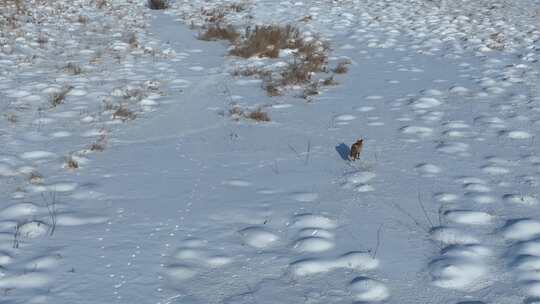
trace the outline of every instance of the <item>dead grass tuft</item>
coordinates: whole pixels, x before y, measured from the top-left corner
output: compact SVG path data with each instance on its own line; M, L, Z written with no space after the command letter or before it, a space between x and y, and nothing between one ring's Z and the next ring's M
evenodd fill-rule
M240 76L247 77L256 76L262 78L266 78L271 76L271 71L264 70L256 67L249 67L245 68L242 68L234 70L231 74L234 76Z
M79 15L77 19L78 22L82 24L87 24L89 22L89 18L87 16L83 15Z
M72 89L74 87L70 86L67 86L63 88L58 92L56 92L50 95L50 102L53 108L61 104L63 104L67 95Z
M44 180L43 176L39 173L35 171L33 172L31 172L29 176L29 181L30 183L36 185L41 184L45 181Z
M139 42L136 34L131 32L127 34L126 40L128 44L129 44L131 48L138 48L139 46Z
M8 122L12 123L13 124L17 123L18 122L18 118L16 114L12 113L8 113L4 114L4 115Z
M305 99L310 99L311 97L319 94L319 86L318 82L312 82L304 88L304 91L302 97Z
M67 158L66 156L66 165L65 163L66 168L73 170L74 170L79 168L79 164L70 154Z
M95 2L96 6L98 9L102 9L107 6L108 6L108 1L106 0L96 0Z
M90 145L89 148L90 151L99 152L100 152L104 151L107 143L107 138L105 134L103 135L101 135L99 139L95 142Z
M236 42L239 39L240 35L233 26L229 25L227 26L223 26L219 25L212 25L206 29L203 33L200 33L198 38L201 40L207 41L222 40L226 40L232 43Z
M148 0L148 7L151 9L156 10L160 10L169 8L169 1L167 0Z
M260 109L260 108L256 110L251 112L247 115L247 118L254 120L258 122L267 122L271 121L270 116L265 112Z
M295 27L290 25L283 26L273 25L268 25L264 26L256 26L253 30L249 28L246 31L244 39L233 48L230 53L232 55L247 58L253 57L255 56L260 57L277 58L281 49L298 49L302 43L299 30Z
M44 47L45 44L49 41L47 36L44 33L40 32L37 37L37 43L41 46L39 47Z
M229 110L229 114L233 120L240 120L241 118L245 118L257 121L258 122L267 122L271 121L269 114L265 112L260 108L250 112L246 111L239 106L235 105Z
M269 81L267 81L264 86L265 91L266 91L268 96L272 97L279 96L281 95L281 91L277 85Z
M324 79L322 82L323 85L326 86L333 86L338 84L338 83L335 79L333 75L329 77Z
M337 74L345 74L347 73L349 69L348 65L352 63L348 60L344 60L346 61L340 61L337 65L335 69L332 71Z
M78 75L82 73L82 68L76 63L70 62L64 67L64 71L71 75Z
M206 23L217 24L218 24L223 22L225 18L226 12L225 8L201 9L201 15L203 15Z
M132 120L136 118L136 114L131 110L126 107L122 106L119 106L113 114L113 119L117 119L118 118L125 122L125 121L130 120Z

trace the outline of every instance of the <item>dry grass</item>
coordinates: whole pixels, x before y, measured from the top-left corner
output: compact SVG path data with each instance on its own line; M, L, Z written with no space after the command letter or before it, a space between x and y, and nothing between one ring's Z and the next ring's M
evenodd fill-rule
M293 85L305 83L310 81L312 77L312 73L318 71L309 64L311 63L295 59L293 62L288 65L286 69L281 72L281 85Z
M255 56L260 57L277 58L281 49L298 49L302 43L299 30L295 27L290 25L283 26L275 25L267 25L265 26L257 26L252 31L250 28L246 29L245 36L241 43L237 44L230 53L232 55L247 58L253 57Z
M66 168L73 170L74 170L79 168L79 164L70 154L67 158L66 156L66 165L65 163Z
M33 172L31 172L29 176L29 183L37 185L37 184L41 184L45 181L44 180L43 176L39 173L35 171Z
M250 112L246 111L239 106L235 105L229 110L229 114L233 120L241 120L239 119L244 118L254 120L258 122L267 122L271 121L269 114L265 112L260 108Z
M312 82L304 88L304 91L302 97L309 100L311 97L319 94L319 83L317 82Z
M253 30L247 30L243 40L235 45L230 54L246 58L253 56L275 58L279 57L280 50L285 49L295 49L294 58L275 78L271 73L260 74L258 70L247 70L242 72L238 72L239 75L258 75L265 79L264 87L270 97L280 95L280 88L285 86L309 84L312 88L307 88L304 95L314 95L315 90L311 89L318 85L318 82L310 84L312 80L314 74L320 72L326 72L326 68L328 61L327 54L329 50L329 46L316 37L311 37L309 40L302 37L298 29L290 25L283 26L272 25L268 26L258 26Z
M106 135L101 135L99 139L95 142L90 145L89 148L90 151L99 152L100 152L104 151L107 143L107 139Z
M346 61L340 61L334 69L334 73L339 74L346 74L348 71L349 70L348 65L352 63L348 60L344 60Z
M339 83L335 80L333 75L329 77L324 79L322 82L323 85L326 86L333 86L338 84Z
M58 92L56 92L50 95L50 102L53 108L61 104L63 104L67 95L72 89L74 87L70 86L67 86L63 88Z
M270 116L265 112L260 109L260 108L256 110L251 112L247 115L247 118L254 120L258 122L267 122L271 121Z
M4 1L0 1L0 7L9 5L10 3L14 5L16 9L19 14L26 12L26 8L25 4L23 0L2 0Z
M83 72L82 69L77 63L70 62L63 68L65 72L71 75L78 75L82 73Z
M243 68L235 70L232 73L233 76L240 76L247 77L256 76L262 78L266 78L271 76L271 71L264 70L256 67L246 67L248 68Z
M215 8L213 9L201 9L201 15L203 15L206 23L217 24L222 23L224 20L226 13L226 12L225 8Z
M8 113L4 114L4 115L8 122L12 123L13 124L17 123L18 122L18 118L16 114L12 113Z
M156 10L160 10L169 8L169 1L167 0L148 0L148 7L151 9Z
M87 24L89 22L89 18L87 16L83 15L79 15L77 19L78 22L82 24Z
M264 84L264 88L267 93L268 96L272 97L279 96L281 95L281 91L278 86L270 81L268 81Z
M49 41L47 36L44 33L40 32L37 37L37 43L41 46L39 47L44 47L45 44Z
M96 0L95 2L96 6L98 9L102 9L107 6L108 6L108 1L106 0Z
M119 106L113 114L113 119L120 119L123 121L132 120L136 118L136 114L131 110L126 107L122 106Z
M126 39L125 39L128 44L129 44L131 48L138 48L139 46L139 42L137 37L135 33L129 32L127 35Z
M240 35L233 26L229 25L227 26L223 26L219 25L212 25L206 29L203 33L200 33L198 38L201 40L207 41L222 40L226 40L232 43L236 42L239 39Z

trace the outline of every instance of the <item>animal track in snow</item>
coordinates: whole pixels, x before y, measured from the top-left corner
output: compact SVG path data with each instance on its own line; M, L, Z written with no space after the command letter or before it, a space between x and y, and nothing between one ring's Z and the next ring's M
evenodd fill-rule
M164 271L168 278L173 281L181 281L193 278L203 270L223 267L233 262L233 259L224 255L212 253L214 252L207 248L207 242L200 239L188 239L183 242L182 247L178 248L172 256L171 262L166 266Z
M344 175L344 181L342 184L342 188L347 189L353 189L358 192L369 192L374 190L373 186L368 183L377 176L375 173L367 171L358 171Z
M329 272L335 269L344 268L360 271L372 270L378 267L379 263L378 259L372 257L369 253L363 252L350 252L335 258L321 258L303 259L292 263L290 266L294 274L300 276L305 276Z

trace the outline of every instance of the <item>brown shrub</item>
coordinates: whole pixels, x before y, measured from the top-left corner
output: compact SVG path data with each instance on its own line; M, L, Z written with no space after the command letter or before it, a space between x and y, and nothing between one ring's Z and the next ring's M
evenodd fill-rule
M334 78L334 76L329 76L331 77L325 78L322 82L322 84L325 86L330 86L337 85L338 83Z
M132 111L126 107L122 106L116 109L116 110L113 114L113 119L119 118L120 119L123 121L132 120L136 118L136 114Z
M319 84L316 82L312 82L304 88L304 91L302 97L305 99L309 99L312 97L310 96L318 95L319 93Z
M229 108L229 114L233 120L240 120L241 118L245 118L254 120L260 122L266 122L271 121L270 116L260 108L254 111L248 112L247 112L239 106L238 105L234 105L230 110Z
M39 173L35 171L33 172L31 172L29 178L29 182L32 184L41 184L45 181L44 180L43 176Z
M233 43L239 39L240 35L233 26L230 25L226 26L216 25L212 25L207 28L205 32L199 34L199 39L204 41L225 40L229 41Z
M50 95L50 102L53 108L65 102L65 98L70 91L71 91L73 87L71 86L67 86L63 88L58 92L56 92Z
M64 71L72 75L78 75L82 73L82 69L78 64L71 62L70 62L64 67Z
M89 18L87 16L83 15L79 15L77 21L82 24L87 24L89 22Z
M65 163L66 168L73 170L79 168L79 165L77 161L70 155L71 156L66 157L66 165Z
M217 24L223 22L226 14L226 13L224 8L215 8L213 9L201 9L201 14L206 17L205 18L205 22Z
M295 60L295 61L289 64L286 69L281 72L281 85L292 85L305 83L311 80L312 75L312 71L309 67L305 62Z
M348 66L350 63L350 61L342 61L338 63L336 67L333 71L337 74L345 74L347 73L349 69Z
M270 117L267 113L263 111L260 108L256 110L251 112L247 115L247 118L254 120L258 122L267 122L271 121Z
M94 151L101 152L105 150L105 147L107 142L107 138L105 134L103 135L101 135L99 139L95 142L90 145L89 148L90 151Z
M266 78L271 76L271 71L264 70L256 67L249 67L245 68L239 69L233 71L231 74L234 76L245 76L243 77L257 76L261 78Z
M150 9L157 10L167 9L169 6L169 1L167 0L148 0L148 6Z
M255 56L261 57L278 58L280 49L296 49L301 45L302 41L299 30L295 27L290 25L283 26L273 25L269 25L265 26L257 26L252 31L250 28L246 29L245 37L242 42L236 45L234 49L229 53L232 55L247 58Z

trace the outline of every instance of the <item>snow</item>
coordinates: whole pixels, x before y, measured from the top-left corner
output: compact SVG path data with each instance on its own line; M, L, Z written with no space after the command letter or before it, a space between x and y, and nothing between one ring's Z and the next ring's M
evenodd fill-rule
M540 213L538 209L540 182L539 132L540 128L540 33L537 1L313 0L298 1L176 0L164 11L149 10L144 0L75 1L27 1L22 14L11 0L0 5L0 238L0 286L5 303L244 303L534 303L540 296ZM297 50L280 50L280 58L241 58L229 55L230 44L225 41L208 42L196 39L213 16L245 33L246 28L267 24L294 24L308 41L324 41L330 45L326 70L310 75L319 92L304 99L305 83L284 86L279 96L270 97L264 89L267 75L240 76L234 73L247 68L276 73L287 66ZM259 109L272 117L270 122L255 121L230 112L235 108L250 112ZM351 143L364 138L360 160L348 161ZM340 62L349 62L345 75L332 72ZM332 75L336 83L328 87L321 83Z

